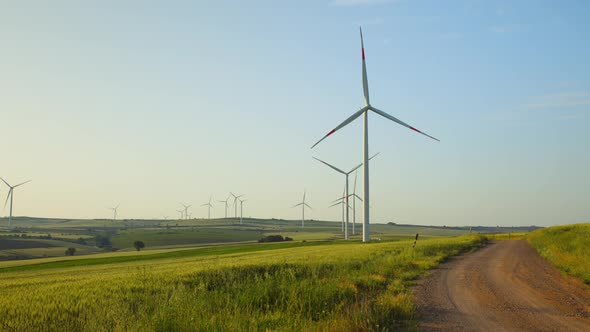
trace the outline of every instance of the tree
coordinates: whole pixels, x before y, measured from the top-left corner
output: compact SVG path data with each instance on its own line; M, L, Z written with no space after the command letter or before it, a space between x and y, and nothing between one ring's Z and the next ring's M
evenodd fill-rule
M76 250L76 248L71 247L69 248L65 251L65 255L68 256L73 256L75 254Z
M136 241L135 241L133 245L136 249L138 251L139 251L144 248L145 248L145 245L143 241L138 241L140 240Z
M109 247L112 245L111 241L108 235L103 235L99 234L95 236L95 240L96 246L100 248Z

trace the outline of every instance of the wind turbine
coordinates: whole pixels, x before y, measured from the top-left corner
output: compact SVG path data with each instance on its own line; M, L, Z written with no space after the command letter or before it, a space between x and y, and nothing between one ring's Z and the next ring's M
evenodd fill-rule
M363 91L365 102L365 106L353 114L343 122L329 132L310 148L314 147L326 138L353 121L357 118L362 115L364 116L363 135L363 175L364 179L363 184L363 194L364 198L363 205L364 214L363 227L363 242L367 242L370 240L369 235L369 202L369 153L368 130L368 115L370 110L390 120L437 141L440 141L438 139L425 133L406 123L372 106L369 100L369 92L365 58L364 45L363 40L362 29L360 29L360 33L362 57L362 73Z
M227 200L221 200L217 202L223 202L225 205L225 218L227 218L227 214L228 204L229 199L231 196L232 195L227 195L229 196L225 199Z
M181 203L182 206L183 204L184 210L184 215L185 219L188 219L188 208L189 208L193 205L186 205Z
M349 206L348 201L349 195L348 184L348 180L349 174L355 171L362 166L362 163L358 165L352 169L348 172L346 172L326 162L315 157L312 157L315 159L331 168L336 171L344 175L345 175L345 187L344 200L346 201L346 205ZM346 222L344 228L345 240L349 240L349 211L350 210L346 209ZM369 158L369 160L373 158L380 153L376 153L376 154Z
M292 207L302 206L302 223L301 227L304 228L305 212L305 207L307 207L310 209L312 209L311 205L310 207L305 201L306 195L305 189L304 191L303 198L302 202L297 204Z
M182 210L175 210L180 213L179 221L180 220L184 219L183 218L183 215L184 211Z
M248 200L244 200L238 199L240 202L240 224L244 223L242 222L243 218L243 203L247 201Z
M234 197L234 203L233 201L234 211L234 218L237 218L237 200L241 197L245 195L239 195L237 196L231 192L230 191L230 195Z
M356 192L357 172L355 170L355 176L353 188L353 193L351 194L353 201L353 208L352 206L353 212L353 217L352 230L352 234L355 235L356 219L356 199L360 200L361 202L363 201L356 193Z
M347 208L350 208L347 203L347 200L345 203L345 190L343 190L343 192L342 197L339 198L331 202L334 203L328 207L333 207L341 204L342 210L341 230L344 234L345 230L345 226L344 228L345 222L345 205L349 207Z
M117 218L117 210L120 204L117 205L117 206L113 208L108 208L112 210L113 210L114 215L113 218L113 223Z
M0 178L6 185L10 188L5 202L5 208L9 198L10 198L10 205L9 222L8 226L11 227L12 220L13 202L14 189L19 186L23 185L33 180L29 180L21 183L14 186L9 185L3 178Z
M212 219L210 217L210 212L212 207L213 207L211 203L212 195L211 195L209 200L208 203L203 204L200 206L208 206L208 219Z

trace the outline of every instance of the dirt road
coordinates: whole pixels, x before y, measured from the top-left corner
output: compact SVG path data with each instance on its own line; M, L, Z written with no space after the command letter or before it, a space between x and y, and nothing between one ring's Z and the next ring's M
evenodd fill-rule
M429 276L418 284L415 290L418 301L418 319L421 331L590 331L590 287L572 278L562 276L560 272L537 254L524 240L516 241L497 241L474 253L462 256L442 265Z

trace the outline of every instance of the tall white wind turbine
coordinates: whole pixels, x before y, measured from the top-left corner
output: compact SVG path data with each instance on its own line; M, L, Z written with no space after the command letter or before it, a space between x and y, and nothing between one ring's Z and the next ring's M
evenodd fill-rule
M344 175L345 175L345 192L343 198L345 200L346 206L349 206L348 202L349 194L349 189L348 180L349 174L355 171L363 165L362 163L358 165L352 169L348 172L346 172L326 162L315 157L312 157L315 159L331 168L336 171ZM346 221L344 227L345 240L349 240L349 211L350 210L346 209ZM373 158L380 153L376 153L376 154L369 158L369 160Z
M439 140L392 116L376 108L370 104L368 83L365 59L364 45L363 40L362 29L360 29L360 33L362 57L362 75L363 91L365 102L365 106L353 114L343 122L329 132L310 148L314 147L326 138L353 121L357 118L362 115L364 116L363 151L363 194L364 198L363 205L363 212L364 216L363 225L363 242L369 242L369 226L370 222L369 213L369 205L370 201L369 196L369 162L368 121L369 110L403 126L437 141Z
M9 184L2 178L0 178L9 188L9 190L5 203L5 208L6 206L10 197L10 207L9 218L9 222L8 226L11 227L12 219L13 203L14 189L31 181L33 180L30 180L26 181L13 186Z
M310 209L312 209L311 205L310 207L305 201L306 195L305 189L304 191L303 198L302 202L295 205L292 207L294 208L298 206L301 206L302 208L302 222L301 227L304 228L305 214L305 207L307 207Z
M211 204L212 196L211 194L209 201L207 201L209 202L201 205L202 206L208 206L208 219L212 219L210 217L211 208L214 206Z

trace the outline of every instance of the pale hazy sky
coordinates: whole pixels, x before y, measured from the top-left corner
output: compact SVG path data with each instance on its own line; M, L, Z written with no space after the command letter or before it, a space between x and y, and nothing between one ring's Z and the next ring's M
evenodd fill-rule
M95 218L110 217L109 207L120 203L120 218L174 217L180 202L194 205L192 217L207 217L204 204L212 193L214 200L225 199L229 191L246 194L245 215L260 217L298 218L301 210L290 207L299 202L305 187L312 210L306 214L309 218L339 220L340 209L326 207L342 193L344 177L312 159L314 155L347 170L361 161L362 123L360 119L310 150L312 144L363 105L358 25L364 26L371 104L442 140L437 143L371 113L370 118L370 149L381 153L371 165L372 221L443 225L546 225L590 221L590 42L590 3L586 1L444 1L380 0L270 1L5 1L0 4L0 175L12 183L34 180L15 191L14 215ZM9 213L3 206L7 188L0 186L1 215ZM223 216L223 206L217 202L212 216Z

